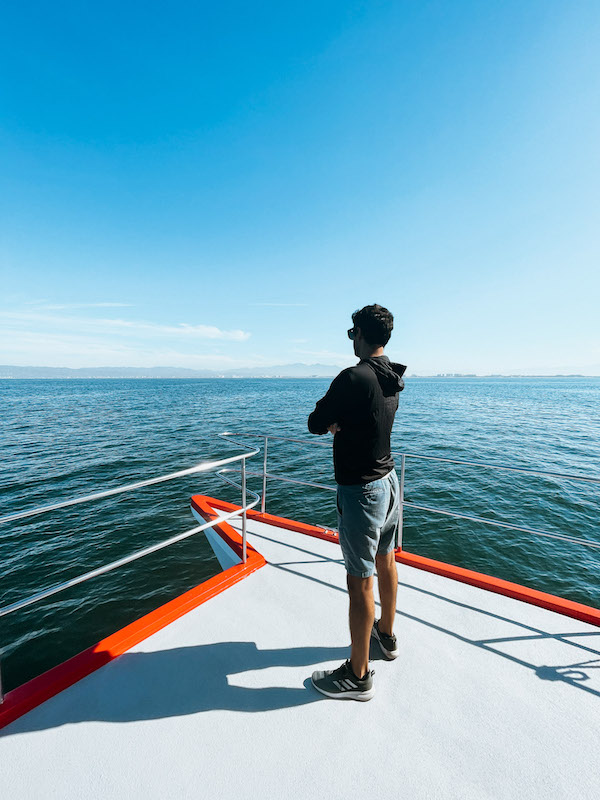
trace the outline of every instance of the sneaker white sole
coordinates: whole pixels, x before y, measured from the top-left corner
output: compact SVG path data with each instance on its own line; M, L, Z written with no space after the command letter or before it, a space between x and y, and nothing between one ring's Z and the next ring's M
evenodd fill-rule
M322 694L330 698L343 700L345 699L361 701L368 701L375 695L375 689L373 686L370 690L364 691L352 691L350 690L342 692L329 692L318 686L311 677L311 682L314 688Z
M398 657L399 653L399 647L392 651L386 649L381 640L379 636L376 628L373 628L371 636L376 639L384 656L388 660L393 660Z

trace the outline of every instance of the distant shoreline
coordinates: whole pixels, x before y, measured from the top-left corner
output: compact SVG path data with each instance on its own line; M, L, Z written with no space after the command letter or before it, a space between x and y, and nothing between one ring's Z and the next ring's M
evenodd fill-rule
M309 364L298 362L287 364L278 364L260 367L243 367L219 370L164 366L142 367L121 367L111 366L71 368L67 367L24 366L0 364L0 380L18 379L31 380L121 380L125 379L146 380L194 380L205 379L209 380L246 379L332 379L349 365L328 365L317 363ZM592 378L600 376L569 372L560 372L539 374L497 373L484 374L447 372L448 373L423 374L409 373L405 376L409 379L467 379L480 380L484 379L559 378ZM597 369L597 365L590 365L589 369Z
M225 375L203 376L180 376L166 375L162 376L126 375L76 375L72 376L58 375L0 375L0 380L43 381L83 381L98 380L115 381L119 380L148 381L166 380L181 381L243 380L323 380L332 379L339 373L335 372L330 375ZM452 375L409 375L405 377L410 380L454 380L458 379L479 380L532 379L598 379L600 375L566 374L547 374L543 375L521 374L467 375L454 374Z

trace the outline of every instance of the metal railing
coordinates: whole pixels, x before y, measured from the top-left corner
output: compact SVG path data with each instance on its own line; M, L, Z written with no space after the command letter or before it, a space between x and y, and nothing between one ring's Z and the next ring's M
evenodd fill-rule
M404 509L409 508L503 528L560 540L593 548L600 549L600 543L592 542L579 538L517 525L488 518L464 514L453 511L409 502L404 499L406 464L407 459L419 459L428 461L443 462L495 470L576 481L600 485L600 478L589 477L570 473L562 473L554 471L516 467L508 465L424 455L392 451L392 455L400 457L400 519L397 545L401 547L404 516ZM289 478L268 472L267 457L269 440L289 441L306 445L331 447L331 440L324 442L317 440L304 440L288 437L255 433L235 433L236 436L259 438L263 440L264 461L262 473L250 473L254 476L262 476L263 482L261 501L261 512L266 513L267 479L332 491L336 491L335 487L320 483Z
M214 519L105 565L71 579L43 589L21 600L0 608L0 618L8 615L81 583L85 582L192 536L206 529L237 516L242 516L242 562L246 564L247 556L247 511L257 505L261 498L258 494L248 489L246 483L246 460L260 452L260 448L253 448L246 452L220 460L201 463L186 469L130 484L0 517L0 524L16 521L72 506L87 503L173 480L177 478L219 469L217 475L228 483L241 489L241 507L225 514L219 515ZM224 465L241 462L241 485L225 477L224 473L232 470ZM226 433L219 436L240 447L245 447ZM0 658L0 704L5 700L2 686L2 671ZM250 504L246 503L248 492L255 498Z

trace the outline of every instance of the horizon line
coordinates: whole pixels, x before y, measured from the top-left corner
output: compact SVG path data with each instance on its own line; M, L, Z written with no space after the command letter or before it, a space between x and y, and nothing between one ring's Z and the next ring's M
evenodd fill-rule
M293 362L288 364L278 364L248 367L229 367L222 369L164 366L156 365L151 367L139 366L116 366L80 367L0 364L0 380L20 379L45 379L45 376L18 377L2 374L2 372L30 370L56 372L64 371L73 373L90 372L113 372L133 371L146 373L158 370L167 372L208 373L210 375L172 375L172 379L205 379L227 377L235 377L241 373L246 373L243 377L330 377L330 375L264 375L271 370L299 367L309 370L313 368L330 371L332 376L346 368L339 365L331 365L316 363ZM586 374L579 372L536 372L456 372L408 373L407 378L437 378L441 379L460 378L599 378L600 374ZM129 378L164 379L170 376L130 375ZM90 378L115 379L124 377L119 375L90 376ZM247 373L257 373L254 376Z

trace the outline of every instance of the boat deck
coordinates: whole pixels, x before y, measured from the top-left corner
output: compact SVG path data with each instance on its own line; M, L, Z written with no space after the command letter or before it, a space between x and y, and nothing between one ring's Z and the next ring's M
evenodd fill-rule
M249 519L248 542L267 559L267 564L36 708L0 731L3 795L8 798L251 798L348 798L364 792L374 797L434 798L596 800L600 794L600 633L599 627L399 563L397 629L402 655L394 662L383 661L373 644L376 696L367 704L324 698L309 685L312 670L338 666L349 654L345 573L338 544Z

